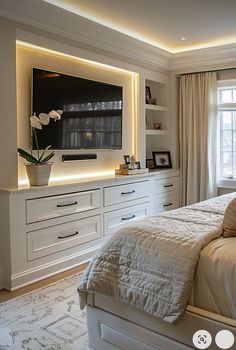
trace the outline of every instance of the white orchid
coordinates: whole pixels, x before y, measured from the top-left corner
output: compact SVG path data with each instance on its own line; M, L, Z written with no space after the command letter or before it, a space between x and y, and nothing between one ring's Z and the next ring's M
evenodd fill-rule
M40 122L44 125L48 125L50 121L50 118L48 114L44 113L40 113L39 116Z
M61 115L63 112L64 111L60 110L55 111L57 110L53 110L51 111L47 114L51 117L50 118L54 119L54 121L59 120L61 119Z
M42 124L40 120L35 114L34 112L34 115L30 117L31 125L32 127L38 129L42 129Z
M42 129L42 125L48 125L50 121L50 118L54 119L54 121L60 120L61 118L61 114L64 112L61 110L53 110L48 113L49 114L44 113L40 113L38 118L35 113L30 117L31 126L32 128L32 141L34 138L37 151L37 157L34 157L32 153L33 153L31 148L31 153L29 153L20 148L18 148L18 152L21 157L25 159L29 162L33 164L38 164L38 165L46 163L55 155L55 152L52 152L46 156L44 156L46 151L52 146L47 146L40 156L39 149L39 145L37 136L36 129Z

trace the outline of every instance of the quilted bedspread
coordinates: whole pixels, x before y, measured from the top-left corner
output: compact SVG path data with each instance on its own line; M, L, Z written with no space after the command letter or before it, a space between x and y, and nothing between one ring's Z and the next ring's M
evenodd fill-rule
M86 293L97 292L116 297L122 302L129 304L169 323L174 323L183 315L189 299L193 282L194 274L199 258L201 250L210 242L222 234L222 224L225 207L236 194L221 196L190 206L153 216L126 227L117 232L100 250L93 259L80 280L78 288L81 308L86 306Z

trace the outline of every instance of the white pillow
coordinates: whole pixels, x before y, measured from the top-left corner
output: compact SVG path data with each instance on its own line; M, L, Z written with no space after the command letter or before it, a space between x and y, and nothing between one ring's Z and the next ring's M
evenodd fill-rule
M225 238L236 237L236 198L234 198L228 205L226 208L224 215L223 226L223 237Z

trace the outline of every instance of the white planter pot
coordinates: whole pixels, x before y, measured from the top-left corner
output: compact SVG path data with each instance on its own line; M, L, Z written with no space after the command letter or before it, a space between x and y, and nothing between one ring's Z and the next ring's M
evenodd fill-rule
M35 165L37 164L25 164L26 168L26 170L29 181L30 186L39 186L48 185L49 180L50 176L52 163L44 163L46 164L41 164Z

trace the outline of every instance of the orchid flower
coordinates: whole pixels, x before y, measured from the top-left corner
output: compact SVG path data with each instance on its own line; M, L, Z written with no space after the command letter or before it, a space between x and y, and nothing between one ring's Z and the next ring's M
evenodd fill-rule
M48 113L48 114L50 118L54 119L54 121L62 119L61 118L61 114L64 112L61 110L56 110L58 111L53 110Z
M42 129L42 124L40 120L35 114L34 112L34 115L30 117L31 124L32 128L41 129Z
M50 121L50 119L49 115L44 113L41 113L40 112L39 117L41 124L46 125L48 125Z
M45 153L51 146L52 145L47 146L40 156L39 149L39 145L37 136L36 129L42 129L43 124L44 125L48 125L50 121L50 118L54 119L55 122L61 119L61 114L64 112L61 110L53 110L48 113L49 114L44 113L40 113L38 118L35 113L30 117L30 119L32 130L32 137L35 141L37 152L37 157L35 157L34 158L32 149L31 148L31 153L29 153L20 148L18 148L18 152L21 157L25 159L29 162L33 164L37 164L39 165L47 163L55 154L55 152L54 151L49 154L45 157Z

